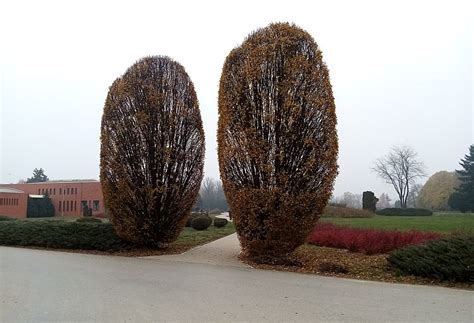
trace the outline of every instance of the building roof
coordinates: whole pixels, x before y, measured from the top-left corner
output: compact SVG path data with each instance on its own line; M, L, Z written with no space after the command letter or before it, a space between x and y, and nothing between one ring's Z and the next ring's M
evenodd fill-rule
M24 193L26 192L17 189L11 188L0 187L0 193L14 193L19 194Z
M51 184L71 184L90 183L99 183L99 181L94 179L72 179L68 180L52 180L44 182L27 183L23 183L29 185L33 185L40 184L38 185Z

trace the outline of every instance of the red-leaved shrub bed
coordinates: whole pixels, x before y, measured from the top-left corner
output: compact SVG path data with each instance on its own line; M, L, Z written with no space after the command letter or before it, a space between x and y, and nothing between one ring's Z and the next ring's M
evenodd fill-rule
M368 254L366 255L387 253L391 251L405 246L421 244L428 240L439 239L442 235L434 232L406 231L394 231L370 229L363 229L340 226L329 223L319 222L309 237L308 242L315 245L349 250L351 252L358 252Z

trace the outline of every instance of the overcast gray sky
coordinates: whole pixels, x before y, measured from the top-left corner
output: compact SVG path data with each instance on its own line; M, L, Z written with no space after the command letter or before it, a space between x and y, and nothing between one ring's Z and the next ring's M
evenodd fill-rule
M43 167L50 179L99 178L100 123L104 101L110 84L139 58L149 55L167 55L180 62L193 80L198 95L206 136L205 174L218 179L216 143L218 84L223 63L230 50L239 45L250 32L273 22L294 22L312 35L320 47L329 68L337 108L340 149L339 157L340 173L336 181L335 194L339 195L346 191L360 193L364 190L373 190L378 196L385 191L395 198L392 188L375 177L370 168L376 158L384 155L392 145L409 145L417 151L429 174L442 170L454 170L474 140L472 40L473 14L468 1L392 1L390 5L383 1L248 1L61 1L2 1L0 5L0 23L1 31L0 182L14 182L29 177L35 167Z

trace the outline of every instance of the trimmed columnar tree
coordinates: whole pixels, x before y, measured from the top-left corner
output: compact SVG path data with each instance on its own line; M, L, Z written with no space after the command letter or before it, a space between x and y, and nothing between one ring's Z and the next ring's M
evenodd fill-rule
M362 208L368 210L372 212L375 212L376 210L376 205L378 201L378 197L377 199L372 191L365 191L363 192L362 201Z
M232 50L226 59L221 76L219 94L218 154L221 177L225 192L244 253L249 257L259 260L285 256L304 242L316 223L331 194L337 170L338 143L337 139L335 106L327 67L322 59L322 54L312 37L304 30L286 23L276 23L250 34L242 45Z
M141 59L127 70L125 74L113 82L106 99L101 129L101 180L105 201L111 221L117 233L121 238L135 243L161 247L165 246L176 239L184 226L198 194L203 173L203 163L205 144L201 118L196 95L193 84L183 67L178 63L166 57L155 56Z

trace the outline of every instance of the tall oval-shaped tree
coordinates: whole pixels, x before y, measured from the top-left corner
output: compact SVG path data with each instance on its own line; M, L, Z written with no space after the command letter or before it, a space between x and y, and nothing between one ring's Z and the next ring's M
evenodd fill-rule
M118 235L124 239L135 243L161 247L175 240L181 231L198 194L203 173L203 164L205 144L201 118L196 95L193 84L183 67L178 63L166 57L155 56L141 59L127 70L125 74L116 80L110 88L105 104L101 128L101 146L100 175L105 201L110 219Z
M323 61L321 52L311 36L301 28L285 23L276 23L250 34L242 45L232 50L225 62L221 76L219 94L218 154L221 178L244 253L249 257L259 260L285 256L303 243L317 221L331 194L337 170L338 143L337 139L335 105L327 67Z

